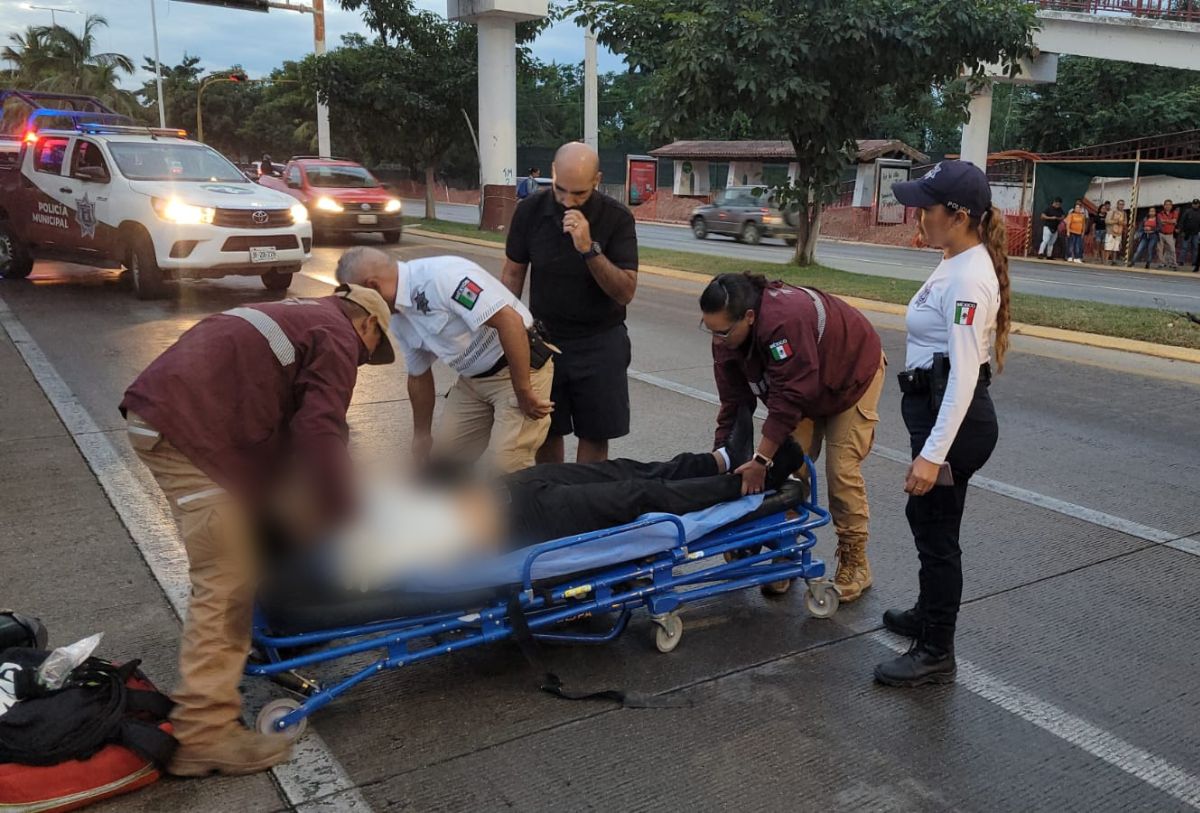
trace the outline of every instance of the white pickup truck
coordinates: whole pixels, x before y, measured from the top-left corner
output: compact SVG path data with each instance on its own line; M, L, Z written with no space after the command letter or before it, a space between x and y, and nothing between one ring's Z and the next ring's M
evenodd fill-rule
M285 290L312 250L312 230L305 208L288 195L253 183L227 159L203 143L188 140L184 131L109 124L75 123L73 129L30 129L16 136L0 137L0 277L27 277L36 259L55 259L103 267L125 267L139 299L159 298L171 291L168 280L246 275L260 276L267 289Z

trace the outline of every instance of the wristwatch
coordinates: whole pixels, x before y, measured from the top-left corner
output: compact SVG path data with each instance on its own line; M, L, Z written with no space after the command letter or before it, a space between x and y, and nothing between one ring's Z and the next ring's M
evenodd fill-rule
M773 466L773 460L756 451L752 458L753 461L769 469Z
M602 246L597 242L592 242L592 243L588 251L584 252L580 252L581 257L586 260L602 255Z

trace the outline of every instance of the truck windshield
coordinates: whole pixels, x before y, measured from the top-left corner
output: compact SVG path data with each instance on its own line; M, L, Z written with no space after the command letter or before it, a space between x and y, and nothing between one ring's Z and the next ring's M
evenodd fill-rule
M374 188L381 184L364 168L355 166L326 165L305 167L306 175L310 186L324 188Z
M195 144L146 142L109 142L108 147L122 175L131 180L188 181L208 181L228 183L250 183L244 174L225 158L207 146Z

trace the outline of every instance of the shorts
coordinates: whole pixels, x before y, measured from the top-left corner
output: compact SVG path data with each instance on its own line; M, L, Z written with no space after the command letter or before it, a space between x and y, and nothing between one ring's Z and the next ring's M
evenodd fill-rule
M575 435L583 439L600 441L618 438L628 434L630 423L630 406L627 370L631 362L631 345L626 326L621 324L591 336L572 339L552 339L563 353L555 357L554 376L550 398L554 403L549 432L551 436Z
M1122 239L1122 234L1106 234L1104 247L1106 251L1119 251Z

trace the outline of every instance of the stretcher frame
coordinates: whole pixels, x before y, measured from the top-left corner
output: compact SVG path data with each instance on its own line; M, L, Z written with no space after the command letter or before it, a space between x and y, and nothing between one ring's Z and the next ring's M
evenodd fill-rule
M838 595L831 581L825 580L825 562L813 556L816 529L830 523L830 514L811 496L799 504L773 514L726 526L687 543L682 519L672 514L650 515L621 526L544 542L527 548L521 584L497 590L495 599L482 606L286 635L275 635L265 614L256 607L253 624L255 654L244 668L247 676L267 677L303 699L283 698L270 702L258 716L258 730L299 737L309 716L368 678L386 671L514 637L508 601L516 590L529 629L536 640L573 644L603 644L623 634L634 610L645 606L656 629L656 644L661 653L675 650L683 630L677 610L688 603L748 588L798 580L806 582L805 605L815 617L828 618L838 609ZM663 523L674 525L679 544L648 557L556 580L551 587L539 586L532 578L533 563L548 552ZM302 677L297 670L379 650L376 660L325 686ZM610 628L600 632L554 630L562 624L589 616L616 615ZM818 493L817 473L806 456L810 496ZM717 564L680 570L698 562ZM429 645L414 648L422 640Z

